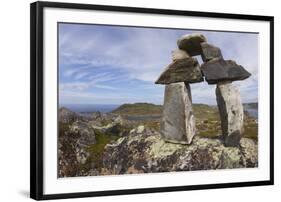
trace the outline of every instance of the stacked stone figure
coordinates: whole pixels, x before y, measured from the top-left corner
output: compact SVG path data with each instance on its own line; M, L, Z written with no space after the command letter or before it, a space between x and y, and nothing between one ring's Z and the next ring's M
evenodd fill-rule
M196 36L192 36L185 40L184 39L184 43L190 44L192 51L187 51L183 49L179 45L179 49L172 52L172 58L173 62L165 69L156 82L156 84L165 84L165 90L164 101L163 114L160 129L161 134L163 138L167 141L177 143L186 144L190 144L196 132L195 125L195 119L192 108L192 99L190 85L192 83L201 82L204 80L201 71L200 66L196 58L191 57L194 53L200 49L200 42L204 42L206 38L201 38Z
M201 34L192 34L182 36L177 42L179 49L172 52L172 58L173 62L166 68L155 83L158 84L165 84L165 91L163 113L161 124L161 135L166 141L185 144L190 144L196 132L195 123L195 118L192 109L192 104L190 83L202 82L204 76L208 84L217 84L216 92L217 102L221 120L221 124L224 142L226 146L238 146L243 133L243 107L240 96L239 90L232 85L232 81L243 80L252 75L234 61L230 60L224 60L220 48L208 43L205 37ZM191 58L200 54L204 63L200 66L196 58Z

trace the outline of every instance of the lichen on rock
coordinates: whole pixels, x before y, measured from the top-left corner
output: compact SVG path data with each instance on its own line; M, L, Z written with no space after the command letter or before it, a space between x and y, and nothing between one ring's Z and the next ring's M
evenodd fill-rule
M157 137L154 136L155 139L153 139L158 141L153 141L153 142L148 149L148 151L152 158L163 158L165 157L173 154L181 148L181 145L179 144L177 144L166 142L162 139L157 140ZM152 140L151 138L148 140Z
M192 145L187 145L177 144L166 142L163 140L158 132L152 131L154 132L140 134L137 136L129 136L121 138L113 144L108 144L105 149L103 163L103 174L109 174L113 175L118 174L127 174L132 173L132 169L136 173L160 172L183 171L207 170L216 169L225 169L240 168L257 167L258 163L257 152L257 144L255 141L244 138L241 139L240 147L226 147L220 139L216 138L204 138L195 136Z

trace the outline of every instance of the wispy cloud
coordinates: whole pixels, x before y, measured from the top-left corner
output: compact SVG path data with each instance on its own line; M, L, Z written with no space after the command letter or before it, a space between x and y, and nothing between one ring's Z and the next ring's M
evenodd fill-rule
M91 103L99 103L108 102L121 104L122 102L147 101L157 103L162 103L164 94L163 90L164 86L154 84L154 82L162 71L171 61L171 51L176 48L176 41L181 35L194 32L195 31L183 30L157 29L92 25L83 25L61 24L59 32L59 61L60 83L60 102L84 103L87 101ZM210 42L220 47L224 55L225 59L233 59L250 71L253 76L242 82L235 82L241 91L243 101L257 100L258 72L258 36L254 34L250 34L215 32L210 32L200 31L207 37ZM191 85L193 98L194 102L207 103L215 103L214 85L208 85L205 83ZM71 97L65 93L70 91L72 92ZM102 98L109 92L109 97ZM114 97L113 93L119 95ZM77 98L74 99L74 93Z

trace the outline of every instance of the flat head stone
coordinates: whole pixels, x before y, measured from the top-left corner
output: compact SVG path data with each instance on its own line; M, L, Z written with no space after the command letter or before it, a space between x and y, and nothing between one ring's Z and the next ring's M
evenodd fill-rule
M209 85L210 84L215 84L222 81L231 81L242 80L246 79L252 75L240 65L238 65L235 61L229 60L217 59L213 59L207 62L206 62L201 65L201 69L205 78Z
M155 83L158 84L167 84L179 82L183 82L192 83L201 82L203 81L203 77L201 71L200 66L196 58L184 58L186 59L177 60L170 64L162 73Z
M201 53L201 46L200 44L207 41L204 35L196 33L194 34L190 34L182 36L177 42L178 48L187 52L190 56L194 56L202 54Z
M201 52L202 60L205 62L207 62L211 60L216 58L221 59L223 59L223 57L220 49L217 47L211 44L204 42L200 44L202 49L202 54Z

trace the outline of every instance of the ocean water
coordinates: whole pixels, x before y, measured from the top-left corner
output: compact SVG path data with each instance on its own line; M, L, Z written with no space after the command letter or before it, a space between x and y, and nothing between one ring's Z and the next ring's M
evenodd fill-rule
M71 110L72 111L79 113L86 112L96 112L98 111L104 113L110 112L119 107L119 105L101 104L61 104L60 107L65 107Z
M59 106L61 107L65 107L75 112L80 113L85 112L83 113L95 112L100 111L98 112L106 113L110 112L119 107L121 105L107 104L63 104ZM251 117L258 119L258 109L256 108L244 107L244 110L248 112ZM145 119L145 117L139 117L139 119ZM136 117L130 117L128 118L135 119L136 119ZM157 116L156 118L158 118Z
M249 109L245 109L245 111L247 111L251 117L256 118L254 119L258 119L258 109L250 108Z

